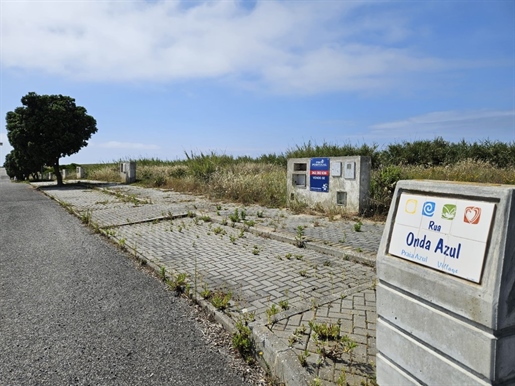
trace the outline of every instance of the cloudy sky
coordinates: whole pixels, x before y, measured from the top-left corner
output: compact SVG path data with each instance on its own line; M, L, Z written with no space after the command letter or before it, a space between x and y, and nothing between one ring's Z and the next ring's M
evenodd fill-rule
M384 147L391 143L442 137L449 141L515 141L515 3L511 0L468 1L280 0L143 1L73 0L54 1L32 0L0 0L0 116L1 161L10 148L6 138L5 114L21 105L20 98L31 91L41 94L61 94L71 96L97 120L98 133L93 136L88 147L62 161L82 163L107 162L125 158L153 157L171 160L184 157L184 152L211 152L256 156L267 153L280 153L306 142L348 144L375 144Z

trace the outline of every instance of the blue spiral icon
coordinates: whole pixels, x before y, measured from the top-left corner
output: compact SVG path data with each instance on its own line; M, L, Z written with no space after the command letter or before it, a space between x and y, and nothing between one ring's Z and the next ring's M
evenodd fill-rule
M426 201L423 205L423 209L422 213L424 216L431 217L433 216L436 208L436 203L431 201Z

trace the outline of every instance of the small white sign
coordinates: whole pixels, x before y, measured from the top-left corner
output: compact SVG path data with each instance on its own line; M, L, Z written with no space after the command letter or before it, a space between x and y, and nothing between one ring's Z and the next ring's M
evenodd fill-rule
M495 207L494 203L482 202L467 200L418 195L401 193L399 204L396 213L388 253L465 279L479 283L481 278L487 242Z

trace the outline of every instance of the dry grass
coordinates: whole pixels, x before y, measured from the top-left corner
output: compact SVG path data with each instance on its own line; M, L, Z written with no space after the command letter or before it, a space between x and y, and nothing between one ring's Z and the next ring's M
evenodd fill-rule
M116 182L120 181L120 175L118 165L109 164L105 164L88 170L86 167L86 177L90 180L102 181L111 182Z
M468 160L463 160L454 165L431 167L433 168L426 168L419 166L409 166L403 167L403 178L408 179L422 179L484 183L495 184L515 184L515 168L499 168L487 162Z
M237 162L213 165L208 163L211 159L204 157L200 166L196 163L189 164L184 162L168 163L138 163L137 168L138 183L143 186L173 189L177 191L203 195L209 198L225 200L245 204L257 204L270 207L286 207L286 168L280 165L260 162ZM463 160L453 165L428 167L407 165L397 166L388 166L372 170L371 177L371 208L365 215L368 217L381 218L387 214L396 183L399 179L422 179L499 184L515 184L515 168L501 168L484 161ZM87 172L87 178L104 181L119 181L118 164L107 164L98 166ZM293 203L290 208L298 213L319 212L331 217L342 214L318 208L310 209L302 203Z

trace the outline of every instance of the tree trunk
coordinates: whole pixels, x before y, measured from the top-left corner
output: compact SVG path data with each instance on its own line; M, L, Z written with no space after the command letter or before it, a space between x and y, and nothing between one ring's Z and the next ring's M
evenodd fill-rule
M56 176L57 180L57 186L64 186L62 176L59 169L59 159L57 159L54 164L53 166L54 168L54 172Z

